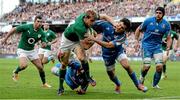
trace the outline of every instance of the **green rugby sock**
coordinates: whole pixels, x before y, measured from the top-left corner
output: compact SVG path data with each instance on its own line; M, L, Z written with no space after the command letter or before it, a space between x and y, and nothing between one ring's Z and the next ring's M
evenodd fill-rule
M64 79L66 74L66 69L64 70L60 69L59 74L59 89L63 89L63 88Z
M25 69L26 68L21 68L18 66L14 72L14 73L18 74L18 72L19 72Z
M46 83L45 76L45 72L43 71L39 71L39 73L42 83L45 84Z

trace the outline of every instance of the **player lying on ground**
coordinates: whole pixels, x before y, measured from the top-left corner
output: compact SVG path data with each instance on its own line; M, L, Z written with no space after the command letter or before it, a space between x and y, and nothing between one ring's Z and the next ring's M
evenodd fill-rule
M76 59L75 54L73 55L71 55L71 58L67 68L65 77L65 81L69 87L73 90L74 90L79 94L85 94L88 87L89 82L87 78L84 70L81 66L80 62ZM60 75L59 71L62 65L63 64L59 63L57 64L53 67L52 67L51 71L54 75L58 76ZM80 87L80 89L77 88ZM71 53L73 54L73 52Z

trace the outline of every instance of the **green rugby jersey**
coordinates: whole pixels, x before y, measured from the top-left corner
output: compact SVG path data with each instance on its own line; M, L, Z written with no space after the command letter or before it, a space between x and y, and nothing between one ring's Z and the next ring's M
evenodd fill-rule
M170 33L170 35L172 39L172 43L170 49L170 51L173 47L173 41L174 39L178 40L179 37L177 33L176 32L171 30ZM167 35L164 35L162 40L166 42L163 42L162 45L162 49L165 50L166 50L167 46Z
M51 42L56 38L56 34L52 31L49 29L48 31L44 31L45 33L45 35L47 42ZM46 45L48 46L44 47L44 49L51 50L51 45Z
M35 43L36 43L40 40L43 42L47 42L45 37L45 33L43 32L42 28L37 29L39 30L34 30L33 24L27 24L25 25L21 25L17 27L16 28L16 32L20 32L22 33L21 38L19 43L18 48L20 48L24 50L33 50L34 48Z
M83 19L86 14L84 13L82 14L81 14L76 18L74 23L71 24L65 29L64 34L66 38L72 41L78 41L84 39L84 36L87 31L88 27L87 28L83 20Z

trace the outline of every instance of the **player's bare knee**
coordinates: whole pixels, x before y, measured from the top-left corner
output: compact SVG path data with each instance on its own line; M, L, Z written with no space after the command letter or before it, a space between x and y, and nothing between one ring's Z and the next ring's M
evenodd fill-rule
M130 68L129 64L124 64L122 65L125 70L129 70Z
M161 64L157 65L156 66L156 70L157 72L161 72L163 68L163 65Z
M124 69L129 73L132 73L133 71L129 65L125 66L124 65Z
M156 70L157 72L161 72L163 67L163 63L162 59L156 59L155 62L156 66Z
M150 70L150 65L146 66L148 65L144 65L142 69L142 71L144 71L148 72L149 68Z
M47 59L43 59L42 62L42 64L47 64L48 62L48 60Z
M78 59L82 62L87 62L86 58L84 57L86 56L78 56Z

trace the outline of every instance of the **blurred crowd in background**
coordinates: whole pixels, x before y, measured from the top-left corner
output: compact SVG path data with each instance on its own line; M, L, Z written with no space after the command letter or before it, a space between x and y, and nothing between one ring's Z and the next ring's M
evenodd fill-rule
M180 2L167 2L167 0L126 0L119 2L117 1L119 0L106 0L108 1L98 2L87 2L67 3L36 3L34 4L30 2L28 2L21 4L17 7L11 12L4 15L0 20L0 22L12 22L33 21L34 17L39 14L43 15L44 19L46 19L46 21L62 21L60 22L70 21L74 19L78 14L82 13L86 9L95 9L97 12L106 14L111 16L117 19L121 17L144 17L153 15L154 11L155 11L155 7L160 6L164 6L166 10L166 16L173 16L179 14L180 14ZM135 41L135 39L134 32L129 32L127 36L127 40L124 45L125 49L126 52L128 56L140 56L141 54L141 49L140 49L135 48L135 45L139 45L139 48L141 47L139 43ZM17 33L12 36L8 39L8 44L4 45L0 45L0 54L16 54L17 47L19 39L21 35ZM100 56L101 54L101 47L96 44L92 47L92 56ZM62 32L57 32L57 37L58 35L59 40L58 42L52 45L52 50L56 52L59 47ZM0 41L3 39L6 33L4 33L0 32ZM98 39L102 36L98 35ZM177 56L180 56L178 53L177 52ZM38 48L38 46L35 47ZM180 47L179 50L180 52Z
M34 4L30 2L21 4L17 7L11 12L4 15L0 20L0 22L8 22L27 21L33 21L34 17L39 14L42 14L45 19L49 21L61 21L63 22L67 20L71 20L75 19L76 16L83 12L87 9L94 9L98 12L107 14L115 18L124 17L139 17L152 16L150 15L154 14L155 8L158 6L164 6L166 9L166 16L172 16L178 14L180 14L180 2L166 2L166 0L125 0L122 2L115 2L115 0L106 0L108 1L100 2L91 2L63 3L38 3Z

